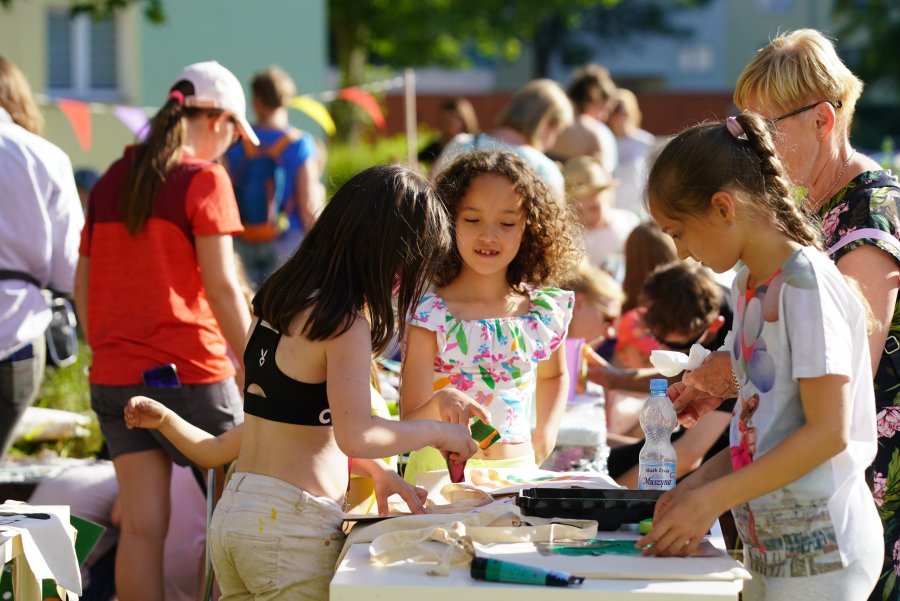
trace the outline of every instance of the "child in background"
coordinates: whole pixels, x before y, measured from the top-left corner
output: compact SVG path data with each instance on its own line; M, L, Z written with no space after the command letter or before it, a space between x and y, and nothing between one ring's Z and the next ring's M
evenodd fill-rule
M95 170L91 168L79 168L74 171L74 177L76 186L83 210L86 210L90 194L99 177L99 173Z
M252 128L259 140L259 148L243 143L233 145L224 157L233 183L245 231L235 238L235 247L244 263L250 282L255 290L296 249L304 233L311 228L325 201L324 189L320 181L324 160L320 157L315 139L310 133L291 127L288 110L292 98L297 96L296 86L289 74L278 67L273 66L254 74L250 84L252 92L251 101L257 121Z
M477 453L467 467L537 467L554 448L559 423L566 404L568 381L563 344L573 308L573 293L545 286L562 278L580 258L569 216L540 177L517 155L507 152L476 152L462 156L443 172L436 183L453 220L456 247L439 274L436 291L426 294L410 314L401 385L401 418L405 420L438 416L466 423L474 410L468 407L446 409L435 403L426 403L436 390L455 389L464 392L481 412L487 412L502 441ZM404 476L412 484L420 472L447 469L442 456L431 448L411 453ZM532 402L536 426L532 434Z
M725 344L725 337L732 325L733 313L726 299L727 293L716 281L710 271L694 261L676 261L654 269L647 279L642 292L642 303L645 308L644 324L662 349L688 354L694 343L715 352ZM734 404L733 398L722 403L717 410L705 415L694 428L680 428L671 435L676 452L676 478L680 479L698 467L705 457L711 457L729 445L727 429ZM591 371L590 377L620 390L625 389L638 392L645 399L651 380L662 376L652 367L643 369L599 368ZM608 460L609 474L620 484L629 488L637 488L638 476L638 455L643 444L643 432L637 428L642 441L613 449ZM619 421L617 416L610 421Z
M588 365L599 360L593 349L601 345L615 333L613 327L618 317L623 296L620 287L609 274L591 265L585 258L577 269L562 280L561 286L574 292L574 305L566 342L566 355L569 374L569 390L567 407L562 419L555 449L541 467L553 471L589 471L606 472L606 460L608 453L605 396L602 386L587 380Z
M574 293L574 306L568 332L568 338L582 338L591 349L596 349L615 334L615 325L619 318L624 297L621 288L611 275L584 260L578 266L576 270L562 281L561 286Z
M449 217L429 182L407 168L388 164L361 171L339 189L305 237L296 253L263 284L255 299L255 315L245 347L244 423L235 471L215 509L210 528L213 565L224 598L285 598L326 599L343 538L341 502L349 485L349 457L380 458L435 444L459 462L469 458L477 448L465 426L435 421L400 422L371 416L370 377L371 356L382 351L397 330L392 296L401 307L417 306L424 288L451 245Z
M644 316L647 310L643 307L637 307L623 314L619 321L616 331L615 356L614 360L616 364L628 369L634 369L647 368L652 366L649 359L652 352L661 348L659 343L649 330L644 323Z
M444 102L440 106L438 116L438 125L439 137L433 141L418 153L418 161L430 165L437 160L446 145L456 136L463 133L475 135L479 133L479 127L477 117L473 106L470 101L465 98L455 98Z
M635 213L614 207L616 196L615 188L617 183L605 169L599 157L593 156L579 156L566 161L563 171L565 181L566 197L575 210L583 227L585 253L592 264L605 270L621 281L623 267L623 253L626 240L633 229L639 224L640 220Z
M645 221L634 228L627 238L624 251L625 267L622 285L625 298L622 308L623 314L639 306L641 291L648 276L657 267L678 259L676 249L670 237L664 234L656 223L652 221Z
M731 289L735 309L734 344L728 346L739 390L730 433L731 449L719 453L657 502L652 531L636 543L650 554L683 555L694 551L717 516L730 507L745 549L745 564L753 576L742 591L745 600L833 599L852 600L865 599L877 581L882 563L882 527L863 472L876 455L874 400L864 307L820 247L819 235L790 197L790 187L766 122L750 112L719 123L705 123L686 130L666 146L651 170L648 188L650 214L673 239L681 257L692 257L720 273L741 261L743 265ZM679 383L669 390L676 400L684 388Z
M650 155L657 143L654 135L641 128L642 116L636 96L631 90L617 87L614 97L613 107L610 112L608 124L616 138L619 161L613 173L620 183L616 193L616 204L619 208L629 210L640 216L647 217L642 205L646 183Z

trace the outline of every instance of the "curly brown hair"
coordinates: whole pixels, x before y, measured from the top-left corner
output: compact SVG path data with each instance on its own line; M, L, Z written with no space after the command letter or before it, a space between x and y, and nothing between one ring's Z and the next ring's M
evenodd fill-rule
M657 267L646 279L641 294L642 304L647 307L644 317L644 325L657 337L668 337L673 334L688 335L695 335L708 328L720 314L723 295L723 290L708 270L698 263L685 261L674 261Z
M454 235L459 207L473 180L479 176L491 174L508 178L522 202L525 226L521 244L516 256L507 268L507 284L515 291L524 292L526 288L555 285L579 263L583 252L574 224L576 220L569 207L565 206L554 192L524 160L515 153L478 151L462 155L440 174L435 185L452 219ZM454 248L440 269L434 284L441 287L448 285L459 273L462 261L454 242Z

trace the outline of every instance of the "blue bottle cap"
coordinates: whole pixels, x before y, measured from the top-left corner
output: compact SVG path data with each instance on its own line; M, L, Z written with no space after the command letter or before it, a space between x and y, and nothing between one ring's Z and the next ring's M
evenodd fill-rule
M667 392L668 382L666 379L657 378L650 380L650 389L651 393L655 392L659 392L663 393Z

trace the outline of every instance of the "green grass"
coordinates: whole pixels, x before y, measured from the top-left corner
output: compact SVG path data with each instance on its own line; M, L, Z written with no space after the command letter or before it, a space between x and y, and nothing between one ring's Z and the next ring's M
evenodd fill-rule
M11 452L15 454L32 455L44 450L51 450L63 457L95 457L101 448L103 440L96 416L91 409L89 384L87 374L87 369L91 362L91 352L82 341L79 346L78 360L73 364L63 368L48 367L35 406L70 411L90 416L91 421L88 427L90 434L84 438L72 438L56 442L21 442L14 445Z
M335 143L330 146L327 157L325 178L324 182L326 186L328 199L349 179L354 175L371 166L395 162L405 163L407 159L406 150L406 135L398 135L390 138L380 138L372 142L364 142L358 145L351 145L343 143Z

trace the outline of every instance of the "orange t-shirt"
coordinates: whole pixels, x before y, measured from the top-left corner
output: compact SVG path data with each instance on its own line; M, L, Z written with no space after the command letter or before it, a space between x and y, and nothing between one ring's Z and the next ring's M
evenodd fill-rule
M230 178L222 166L187 156L172 167L158 191L152 213L139 236L129 235L119 214L121 198L134 149L130 148L107 171L92 190L79 253L89 259L88 312L88 332L93 354L90 382L103 385L130 385L140 383L142 371L168 363L175 363L181 383L196 384L218 382L234 375L235 369L227 354L227 345L206 297L194 246L195 236L241 233L242 228Z

